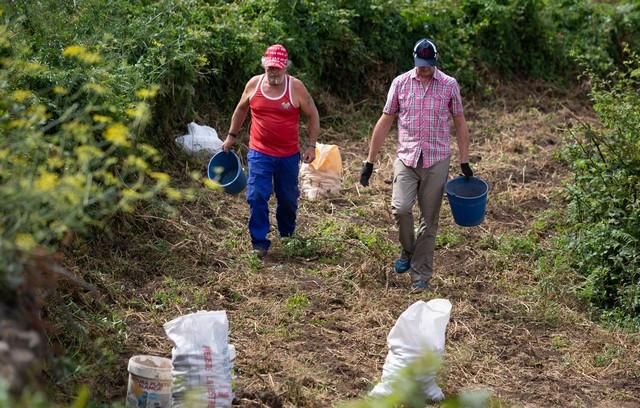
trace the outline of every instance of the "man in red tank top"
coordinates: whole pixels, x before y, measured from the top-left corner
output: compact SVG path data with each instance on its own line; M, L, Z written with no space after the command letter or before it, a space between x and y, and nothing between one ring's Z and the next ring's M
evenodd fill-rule
M278 230L281 237L288 237L294 234L299 194L298 177L300 157L308 164L315 159L315 146L320 129L318 111L308 91L301 81L287 74L286 70L290 63L287 51L282 45L276 44L267 48L262 63L265 73L254 77L249 80L231 118L231 123L227 137L222 146L225 152L232 148L244 121L250 110L252 119L250 130L249 151L247 156L249 166L247 186L247 200L250 208L249 229L254 251L261 258L266 255L271 243L267 237L270 227L268 202L274 190L277 199L276 216ZM299 138L299 116L300 110L307 118L308 139L301 156Z

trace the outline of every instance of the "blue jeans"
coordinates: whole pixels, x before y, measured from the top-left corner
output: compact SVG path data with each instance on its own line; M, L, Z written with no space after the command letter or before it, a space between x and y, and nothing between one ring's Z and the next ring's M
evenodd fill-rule
M281 237L288 237L292 235L295 229L299 194L298 179L300 152L284 158L270 156L251 149L248 153L248 172L247 191L246 195L250 210L249 225L249 230L252 242L254 248L268 249L271 243L267 238L270 226L268 202L274 189L277 202L276 215L278 230Z

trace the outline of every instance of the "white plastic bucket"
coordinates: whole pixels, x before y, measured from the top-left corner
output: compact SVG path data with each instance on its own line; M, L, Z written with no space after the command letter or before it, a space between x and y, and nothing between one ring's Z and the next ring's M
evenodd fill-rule
M170 359L156 356L146 355L137 355L129 358L128 368L129 376L126 403L127 408L170 408L171 404L172 368L172 363Z

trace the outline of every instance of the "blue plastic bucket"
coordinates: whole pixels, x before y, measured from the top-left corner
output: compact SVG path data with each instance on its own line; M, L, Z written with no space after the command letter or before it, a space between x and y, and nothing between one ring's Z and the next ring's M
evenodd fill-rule
M458 225L467 227L476 226L484 222L488 190L489 186L485 181L477 177L471 177L467 180L463 175L450 180L446 184L445 189L451 209L454 220Z
M245 189L247 180L239 158L235 152L230 150L229 152L220 151L210 159L207 172L209 179L216 182L221 185L226 193L237 194Z

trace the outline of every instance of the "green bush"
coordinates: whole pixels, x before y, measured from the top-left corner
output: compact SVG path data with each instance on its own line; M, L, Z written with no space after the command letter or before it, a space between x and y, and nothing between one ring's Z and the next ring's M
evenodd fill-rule
M554 23L556 30L555 35L562 45L559 51L561 56L566 59L569 65L565 67L568 73L575 75L580 74L583 69L588 69L599 74L605 74L615 68L622 68L624 59L624 47L637 48L640 44L640 4L636 2L601 2L578 0L560 0L547 7L545 12Z
M33 61L28 49L15 45L15 35L4 26L0 26L0 163L0 254L0 291L6 296L20 282L22 265L37 248L55 251L67 234L85 231L92 226L102 226L115 212L132 210L139 200L148 200L160 194L179 199L180 193L169 187L169 176L152 168L160 156L154 147L138 140L149 117L147 100L155 93L153 89L140 88L127 104L110 85L116 82L112 68L98 53L76 45L67 46L61 53L66 71L64 81L58 85L56 78L60 72Z
M246 0L242 1L204 0L113 1L87 0L60 5L54 0L29 1L15 0L7 6L17 29L33 46L34 58L52 67L65 67L59 51L70 44L78 44L97 51L113 64L120 80L113 84L116 95L132 95L141 83L155 83L160 87L154 105L154 121L149 133L156 146L167 145L164 135L199 114L209 115L211 110L228 115L234 107L246 81L260 70L259 59L267 45L280 41L289 49L293 64L292 73L302 78L314 92L323 89L347 99L355 100L368 97L372 89L378 90L380 81L387 85L394 76L412 66L411 49L417 39L430 36L439 44L442 69L455 76L467 90L482 90L485 76L494 71L503 75L543 78L547 80L572 79L578 74L579 61L586 66L607 69L616 64L621 65L621 48L625 43L632 47L640 45L640 6L634 3L609 4L582 0L563 0L556 2L541 0L465 0L458 2L443 2L372 0L330 0L324 1ZM58 70L55 80L64 79L64 70Z
M605 80L592 75L594 107L603 127L584 126L566 153L575 174L574 182L568 187L570 202L569 212L573 233L570 248L575 252L575 267L586 279L580 290L580 294L593 305L604 312L604 316L618 322L626 321L640 325L640 229L640 59L634 55L626 65L626 69Z

